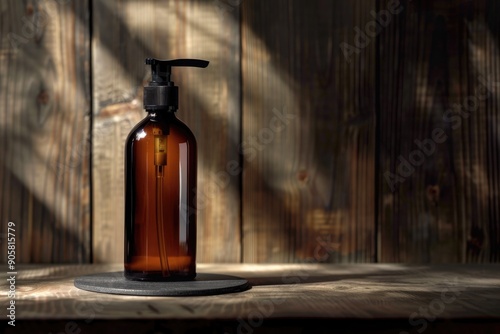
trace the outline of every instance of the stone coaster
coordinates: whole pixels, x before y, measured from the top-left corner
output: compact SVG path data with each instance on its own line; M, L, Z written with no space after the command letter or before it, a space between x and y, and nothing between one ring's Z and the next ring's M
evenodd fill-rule
M161 282L141 281L135 281L126 279L123 274L124 271L93 274L82 276L75 278L74 284L77 288L89 291L103 293L129 295L144 296L195 296L212 295L239 292L249 289L250 285L246 279L233 276L205 273L198 273L195 279L190 281Z

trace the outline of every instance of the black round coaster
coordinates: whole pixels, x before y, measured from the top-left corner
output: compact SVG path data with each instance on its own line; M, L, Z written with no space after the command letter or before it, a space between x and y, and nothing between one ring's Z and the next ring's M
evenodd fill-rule
M118 272L110 272L87 275L75 278L74 283L75 287L85 290L95 292L114 294L145 296L197 296L223 294L243 291L250 288L249 282L245 279L233 276L207 273L199 273L194 280L188 281L164 282L157 282L133 281L125 278L122 271Z

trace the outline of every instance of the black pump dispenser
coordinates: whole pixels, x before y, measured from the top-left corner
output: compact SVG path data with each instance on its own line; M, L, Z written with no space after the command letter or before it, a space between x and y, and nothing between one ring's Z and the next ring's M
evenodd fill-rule
M146 58L145 63L151 66L152 78L148 85L144 87L144 108L148 111L161 111L159 110L174 112L178 109L178 86L175 86L171 79L171 75L172 67L195 67L204 68L208 66L209 62L204 60L193 59L160 60L153 58Z

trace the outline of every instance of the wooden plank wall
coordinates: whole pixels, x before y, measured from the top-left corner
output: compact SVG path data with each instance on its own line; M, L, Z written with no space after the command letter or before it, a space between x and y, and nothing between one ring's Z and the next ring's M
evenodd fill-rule
M499 230L499 158L500 152L498 112L498 99L500 90L499 47L499 7L496 1L457 1L433 1L401 2L405 10L392 18L392 22L380 36L380 142L380 181L382 185L378 204L380 208L380 262L480 262L499 261L500 249Z
M345 58L339 47L342 43L354 44L355 27L362 25L370 19L370 10L376 10L374 1L317 1L306 6L303 1L244 1L242 10L243 152L245 170L243 176L243 262L294 262L298 261L351 262L370 262L375 260L375 207L374 202L375 120L375 41L356 54Z
M0 1L0 182L1 256L6 259L5 226L8 219L18 223L18 261L23 262L122 262L123 256L123 144L128 131L145 115L142 108L142 88L149 78L143 58L206 58L212 62L207 69L178 69L173 80L180 85L180 109L177 115L193 129L199 143L199 262L498 262L500 253L499 149L500 31L499 5L495 0L411 1L383 0L371 1L227 0L165 1L93 0L89 1L53 0ZM88 140L92 125L92 148Z
M91 258L89 139L90 111L90 52L88 22L89 14L87 1L57 1L48 0L32 1L2 0L0 10L0 218L1 231L0 254L3 262L7 257L7 221L13 221L16 225L16 262L89 262Z

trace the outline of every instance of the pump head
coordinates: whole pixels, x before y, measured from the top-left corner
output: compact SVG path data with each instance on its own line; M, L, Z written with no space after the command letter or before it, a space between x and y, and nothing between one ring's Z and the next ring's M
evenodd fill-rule
M195 67L204 68L208 66L209 62L204 60L191 59L160 60L153 58L146 58L145 63L151 66L152 78L147 87L144 87L144 108L148 111L158 111L163 110L175 112L178 108L178 88L171 80L172 67L180 66L185 67Z

